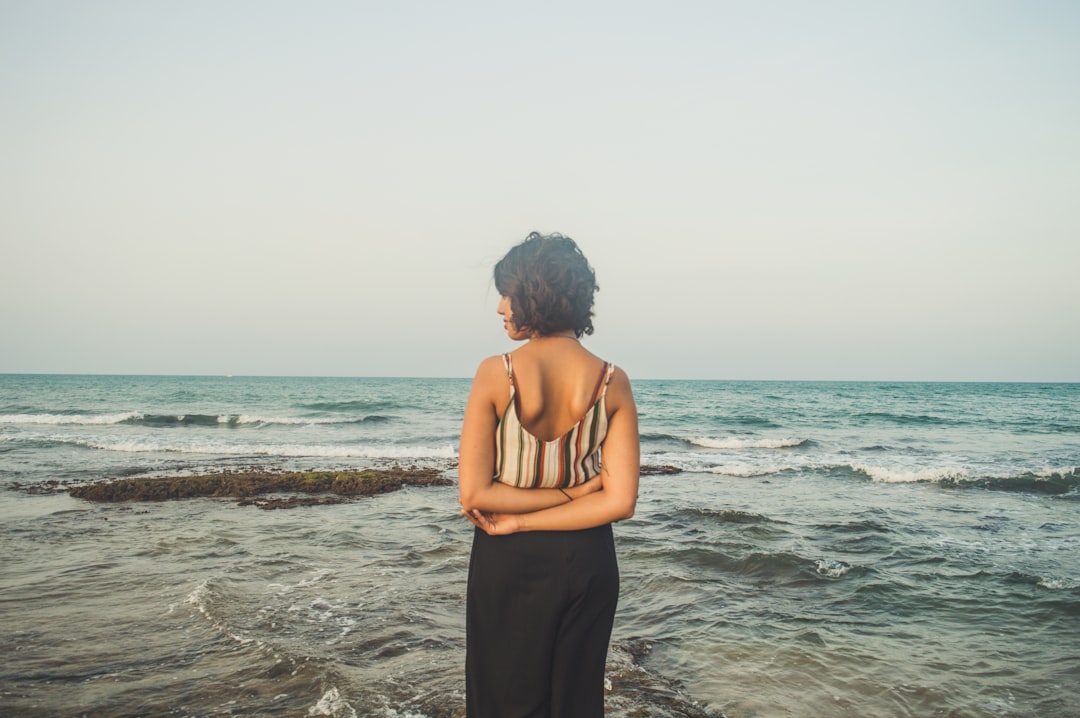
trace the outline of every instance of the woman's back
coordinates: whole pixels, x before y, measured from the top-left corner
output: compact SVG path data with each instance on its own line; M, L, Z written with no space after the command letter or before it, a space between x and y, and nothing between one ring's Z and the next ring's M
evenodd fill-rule
M598 399L607 375L607 364L580 345L577 340L569 337L555 336L532 341L511 353L513 385L508 380L506 410L510 410L509 401L512 386L517 388L514 394L515 406L521 425L535 438L548 442L562 437L576 426Z

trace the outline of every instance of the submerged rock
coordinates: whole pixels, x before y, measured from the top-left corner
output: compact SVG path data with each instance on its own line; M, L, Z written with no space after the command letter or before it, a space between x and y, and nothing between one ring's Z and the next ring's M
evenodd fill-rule
M68 493L73 497L100 502L155 501L200 497L231 497L241 499L241 505L254 505L269 509L344 502L350 497L367 496L395 491L406 485L439 486L452 484L438 469L420 468L393 468L374 470L326 471L275 473L258 471L226 472L205 475L155 478L131 478L99 482L71 488ZM252 498L266 494L305 494L310 496L277 497L260 500Z
M685 470L671 465L642 465L640 468L639 474L643 476L650 475L671 475L681 473Z

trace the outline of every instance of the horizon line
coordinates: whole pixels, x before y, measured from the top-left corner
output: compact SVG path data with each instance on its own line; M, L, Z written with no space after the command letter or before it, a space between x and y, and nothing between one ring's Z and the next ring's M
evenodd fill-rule
M263 379L381 379L404 380L462 380L471 381L471 376L425 375L384 375L308 374L241 374L219 373L168 373L146 372L71 372L57 371L35 372L14 372L0 371L0 377L30 376L41 377L109 377L180 378ZM948 379L888 378L866 379L812 378L724 378L654 377L634 376L630 381L689 381L745 383L898 383L1003 384L1079 384L1080 379Z

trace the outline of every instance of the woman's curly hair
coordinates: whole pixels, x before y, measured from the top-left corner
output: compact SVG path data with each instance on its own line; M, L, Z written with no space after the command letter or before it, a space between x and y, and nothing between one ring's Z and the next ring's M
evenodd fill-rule
M592 322L594 294L598 289L594 271L573 239L558 234L544 235L533 232L522 242L514 247L496 265L494 271L495 285L500 294L510 299L513 322L517 327L543 336L571 329L579 339L583 334L591 335L594 330Z

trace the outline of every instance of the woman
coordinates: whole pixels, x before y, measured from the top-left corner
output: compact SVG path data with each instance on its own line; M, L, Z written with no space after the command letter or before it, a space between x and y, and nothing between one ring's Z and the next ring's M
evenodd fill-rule
M595 356L578 342L582 334L591 334L595 274L572 239L532 234L496 264L494 278L501 297L497 310L511 339L525 343L513 352L484 360L478 368L465 409L459 458L460 498L463 513L475 526L468 582L466 685L467 715L472 718L597 717L603 715L605 660L617 601L619 580L610 523L633 516L639 479L638 419L629 380L623 371Z

